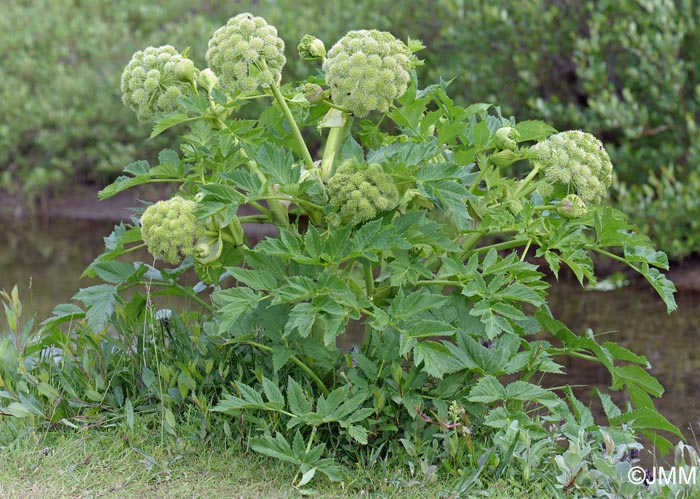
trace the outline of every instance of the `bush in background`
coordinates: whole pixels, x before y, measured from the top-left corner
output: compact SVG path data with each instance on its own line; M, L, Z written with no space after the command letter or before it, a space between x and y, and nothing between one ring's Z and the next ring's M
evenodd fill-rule
M121 72L126 62L125 55L147 44L162 45L167 38L182 48L192 45L200 54L201 32L207 33L219 23L208 19L215 16L215 8L206 8L206 2L192 2L181 0L168 0L154 4L133 1L113 2L102 0L87 2L63 0L14 1L6 5L0 18L0 51L5 55L0 63L0 109L3 119L0 123L0 187L34 196L49 187L79 181L104 183L135 157L159 149L162 142L143 143L145 128L135 123L130 114L122 105L118 90Z

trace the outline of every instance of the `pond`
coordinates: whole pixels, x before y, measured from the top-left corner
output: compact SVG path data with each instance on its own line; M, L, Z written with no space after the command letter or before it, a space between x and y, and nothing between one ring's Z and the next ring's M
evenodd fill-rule
M700 429L700 406L697 395L700 391L700 341L697 336L700 331L700 294L682 293L677 296L679 310L667 316L663 303L646 287L629 287L605 292L584 290L574 282L564 280L553 285L550 303L554 315L579 334L588 328L638 353L646 355L653 367L652 372L668 390L663 398L657 401L657 408L672 422L680 427L691 443L695 443L695 433ZM16 283L20 288L25 307L34 311L39 322L48 316L55 305L67 302L79 288L95 284L89 280L79 280L79 276L92 259L102 251L102 237L111 233L114 223L107 221L53 219L33 220L29 219L22 222L0 221L0 233L4 234L4 243L0 250L0 288L9 291ZM569 359L566 363L568 376L550 382L607 387L611 381L604 367L584 361ZM577 392L592 392L592 387Z

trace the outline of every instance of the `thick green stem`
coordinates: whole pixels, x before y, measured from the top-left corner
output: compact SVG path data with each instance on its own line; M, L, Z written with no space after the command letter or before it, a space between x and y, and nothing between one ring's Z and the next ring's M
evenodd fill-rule
M539 172L541 168L539 165L536 165L525 179L523 179L513 193L513 198L517 199L524 193L523 191L531 182Z
M245 223L268 223L271 221L269 216L265 215L251 215L247 216L242 216L238 217L240 223L244 224Z
M483 252L491 250L489 249L494 249L498 251L502 250L515 248L526 244L530 241L529 237L528 239L521 239L494 244L480 247L475 250L477 252Z
M269 212L277 223L284 227L289 227L289 218L288 211L279 202L274 196L270 196L268 203L270 210ZM267 176L262 172L254 161L250 160L245 164L255 173L264 185L268 181ZM274 193L271 185L269 188L269 192Z
M483 238L487 231L480 230L480 231L473 232L466 237L462 244L464 250L463 255L468 255L478 242Z
M270 87L276 100L282 109L285 116L289 124L293 134L301 150L305 165L308 171L314 168L314 163L312 158L295 120L288 106L284 97L281 93L277 84L272 84Z
M469 189L470 193L474 193L478 187L486 172L489 167L488 162L482 166L481 161L476 161L479 168L479 172L477 176L472 184Z
M269 202L272 201L277 201L281 200L283 201L287 201L298 204L308 206L314 209L320 210L324 210L324 207L309 201L293 197L271 196L267 196L260 198Z
M328 136L323 155L321 166L322 177L324 180L328 180L333 176L335 159L339 154L346 136L347 136L352 125L353 116L346 114L344 114L345 121L342 127L332 127Z
M367 295L372 300L374 293L374 278L371 265L369 264L364 264L364 274L366 287Z

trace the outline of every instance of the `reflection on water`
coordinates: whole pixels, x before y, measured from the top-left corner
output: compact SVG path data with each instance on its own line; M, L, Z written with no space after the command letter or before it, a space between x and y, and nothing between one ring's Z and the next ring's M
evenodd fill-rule
M663 303L645 287L602 292L584 291L575 282L554 283L550 303L554 315L579 334L589 328L598 333L607 333L606 339L617 342L637 353L646 355L653 367L652 372L668 390L657 406L663 414L692 438L688 428L691 423L698 431L700 420L700 405L697 400L700 382L697 376L700 372L700 295L678 295L679 310L667 316ZM0 249L0 289L9 290L15 284L19 284L26 307L34 310L39 321L48 316L56 304L66 302L81 287L92 285L95 281L78 279L83 270L103 249L102 237L109 234L113 227L112 222L45 220L20 223L0 222L0 230L4 243ZM610 381L606 369L590 362L569 360L566 364L568 375L563 383L608 386ZM31 298L27 291L31 280Z
M0 233L4 235L0 249L0 289L10 290L16 283L20 289L25 308L35 311L39 322L48 316L55 305L67 302L80 288L94 284L89 280L79 281L79 277L90 262L104 250L102 237L110 233L114 224L110 222L101 222L74 220L36 220L29 219L20 221L0 221Z

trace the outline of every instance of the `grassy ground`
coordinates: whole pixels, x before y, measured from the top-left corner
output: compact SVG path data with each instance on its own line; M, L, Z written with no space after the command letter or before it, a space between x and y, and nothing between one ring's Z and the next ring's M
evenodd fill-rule
M116 429L107 430L93 428L71 431L57 430L46 433L27 431L0 446L0 498L155 498L262 498L269 499L302 497L302 493L291 485L296 470L292 467L229 447L225 443L191 444L185 450L177 450L171 441L162 442L159 434L142 431L130 438ZM322 498L346 498L357 497L423 499L427 498L488 497L495 499L542 499L551 496L508 483L494 483L485 488L457 493L453 491L456 479L435 478L430 484L412 479L407 472L379 470L371 472L350 473L350 482L335 484L322 480L311 483L315 489L311 496Z

